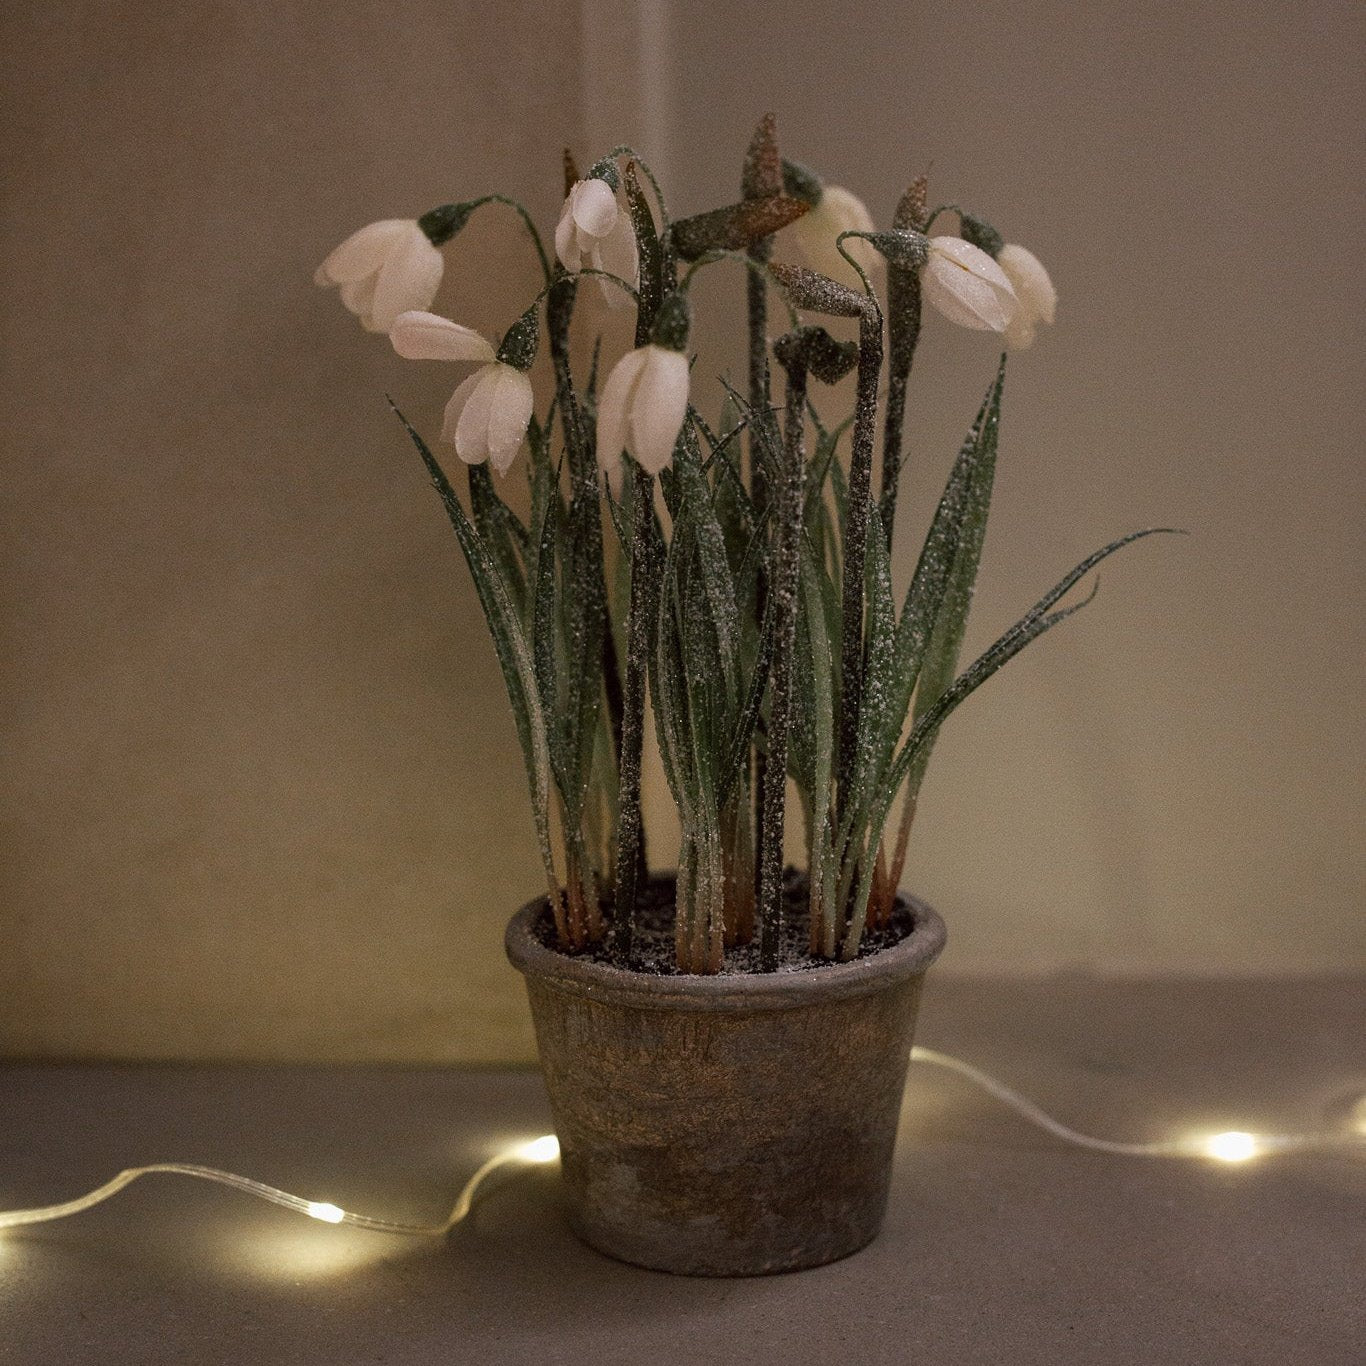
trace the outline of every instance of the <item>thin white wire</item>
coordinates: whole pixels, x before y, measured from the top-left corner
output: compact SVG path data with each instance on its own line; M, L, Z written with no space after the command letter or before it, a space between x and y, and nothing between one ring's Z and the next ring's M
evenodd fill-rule
M505 1165L540 1165L548 1159L523 1155L529 1144L495 1154L479 1167L462 1188L447 1219L435 1224L413 1224L387 1220L343 1210L327 1202L315 1202L241 1175L197 1164L158 1163L123 1170L102 1186L70 1201L43 1207L0 1212L0 1228L45 1222L78 1214L106 1200L146 1175L162 1173L186 1176L222 1185L325 1222L350 1225L380 1232L410 1236L441 1236L468 1216L479 1188L492 1173Z
M83 1212L117 1194L138 1179L151 1174L175 1174L213 1182L322 1221L404 1236L441 1236L469 1215L477 1192L491 1174L502 1167L545 1164L558 1158L558 1145L551 1134L499 1152L482 1164L463 1186L446 1220L433 1224L411 1224L354 1213L326 1202L314 1202L247 1177L198 1164L158 1163L123 1170L105 1184L70 1201L37 1208L0 1211L0 1229L55 1220ZM1089 1136L1061 1123L1024 1096L988 1074L955 1057L916 1045L911 1051L910 1060L951 1071L974 1084L1041 1129L1066 1142L1085 1148L1128 1157L1217 1157L1206 1137L1142 1143L1125 1142ZM1349 1148L1366 1150L1366 1135L1340 1134L1247 1135L1256 1154L1311 1148Z
M1202 1137L1140 1143L1104 1139L1082 1133L1056 1120L1027 1098L988 1074L957 1058L916 1045L911 1051L911 1060L943 1068L964 1077L1046 1132L1077 1146L1118 1155L1137 1157L1211 1157L1210 1138ZM1366 1135L1340 1134L1313 1134L1275 1135L1251 1134L1257 1154L1308 1148L1358 1147L1366 1145Z

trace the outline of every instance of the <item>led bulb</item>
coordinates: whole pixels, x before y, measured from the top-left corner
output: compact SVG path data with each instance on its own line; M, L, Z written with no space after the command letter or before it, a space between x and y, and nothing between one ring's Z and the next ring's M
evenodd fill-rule
M335 1224L343 1222L346 1213L339 1207L329 1202L309 1202L306 1213L311 1217L324 1222Z
M521 1145L513 1150L512 1156L527 1163L548 1163L557 1160L560 1155L560 1147L557 1137L553 1134L542 1136Z
M1211 1136L1205 1140L1204 1147L1208 1155L1223 1162L1234 1163L1245 1161L1257 1155L1259 1150L1258 1142L1255 1136L1249 1133L1240 1131L1227 1131Z

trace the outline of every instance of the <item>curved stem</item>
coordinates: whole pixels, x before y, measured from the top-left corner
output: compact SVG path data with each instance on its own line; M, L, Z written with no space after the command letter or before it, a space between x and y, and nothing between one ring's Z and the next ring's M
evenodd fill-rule
M957 203L946 203L938 206L927 216L923 230L927 234L937 218L942 214L949 212L962 215L963 211Z
M566 276L570 278L585 276L604 278L615 284L631 296L639 307L640 297L638 291L621 277L597 268L585 267L575 272L566 272ZM563 277L552 277L542 288L532 302L533 307L544 299L562 283Z
M848 264L855 270L862 282L866 293L870 298L877 299L869 277L859 262L854 259L845 248L843 244L846 239L850 238L867 239L868 233L858 230L849 230L839 234L836 239L836 248Z
M495 192L481 197L474 202L471 209L490 203L499 203L514 209L521 218L531 237L538 255L547 286L552 282L553 271L538 229L528 210L518 201L504 194Z

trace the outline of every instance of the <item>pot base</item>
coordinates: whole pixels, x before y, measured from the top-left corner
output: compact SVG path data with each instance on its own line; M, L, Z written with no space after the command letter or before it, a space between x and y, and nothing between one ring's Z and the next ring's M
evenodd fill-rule
M722 978L639 974L566 956L542 945L534 929L543 901L524 908L508 927L508 955L526 978L542 1065L558 1132L570 1223L583 1242L621 1261L683 1275L756 1276L819 1265L850 1255L871 1241L882 1224L904 1081L924 972L943 944L943 924L930 908L911 902L915 929L898 945L862 960L815 969Z

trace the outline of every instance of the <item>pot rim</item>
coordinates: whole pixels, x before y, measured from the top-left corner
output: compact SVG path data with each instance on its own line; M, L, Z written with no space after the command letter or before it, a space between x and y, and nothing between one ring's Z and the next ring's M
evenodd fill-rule
M913 912L913 929L902 941L867 957L808 968L719 976L687 974L663 975L633 971L569 955L544 944L534 930L535 921L548 909L544 894L517 910L506 928L505 949L512 966L528 978L543 981L558 991L645 1009L723 1012L790 1009L870 994L924 973L945 945L945 923L929 905L915 897L900 891L896 899Z

